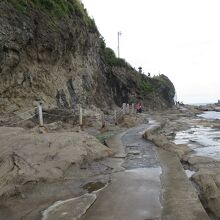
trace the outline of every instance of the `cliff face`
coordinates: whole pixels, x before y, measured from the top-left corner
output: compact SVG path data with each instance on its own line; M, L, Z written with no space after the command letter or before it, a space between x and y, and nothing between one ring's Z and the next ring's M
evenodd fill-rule
M165 108L173 105L173 99L175 92L173 84L163 75L155 78L151 78L139 73L133 69L123 60L117 59L110 49L106 48L103 40L95 25L94 21L90 19L80 3L76 0L65 1L62 7L64 11L60 11L53 5L41 5L33 0L21 4L13 0L2 1L0 3L0 88L0 111L12 111L22 108L32 107L34 102L38 100L43 100L46 107L66 107L75 108L79 103L89 106L94 105L101 108L110 108L116 105L120 106L124 102L130 102L141 101L148 107L156 107Z

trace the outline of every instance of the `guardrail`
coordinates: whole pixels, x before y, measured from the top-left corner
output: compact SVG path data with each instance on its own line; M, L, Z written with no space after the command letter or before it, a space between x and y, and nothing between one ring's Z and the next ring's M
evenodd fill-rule
M0 118L0 123L1 121L4 126L13 126L19 124L19 123L27 120L32 119L35 117L35 121L37 117L38 118L38 122L40 127L44 127L44 120L47 119L46 121L51 120L62 118L66 118L71 117L71 115L78 118L79 119L75 118L74 120L78 121L80 127L82 128L85 123L84 119L88 116L85 112L85 111L81 106L76 110L75 111L66 109L54 109L54 111L44 110L43 108L43 104L39 102L36 107L28 110L24 112L15 112L14 111L13 116L5 117ZM112 123L116 125L117 125L123 121L125 115L132 114L136 113L134 106L134 104L128 105L130 104L123 103L122 108L119 109L114 111L114 115L110 116L111 115L105 115L104 112L99 112L95 114L94 113L95 120L101 122L101 127L104 128L107 124L107 120L109 124L109 117L110 119L110 124Z
M122 121L123 121L124 115L128 114L132 114L136 113L133 102L131 105L124 103L123 104L123 105L121 109L117 111L115 109L114 115L114 119L115 125L116 125Z
M19 112L19 111L13 113L13 116L6 117L4 116L5 117L0 117L0 122L5 126L14 126L24 121L26 121L30 119L31 119L37 115L37 107L33 108L23 112ZM11 114L9 113L8 113L9 115Z

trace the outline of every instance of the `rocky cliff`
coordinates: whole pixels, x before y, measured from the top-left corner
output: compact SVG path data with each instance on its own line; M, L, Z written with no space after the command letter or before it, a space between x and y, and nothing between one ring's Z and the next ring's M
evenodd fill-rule
M151 78L139 73L128 64L125 60L116 58L114 53L110 48L106 48L105 43L98 30L94 22L88 15L82 4L77 0L69 0L65 1L57 0L22 0L18 1L14 0L0 0L0 7L0 111L14 111L21 108L32 107L35 101L42 100L47 107L67 107L74 108L79 104L90 106L93 105L103 109L112 108L116 105L121 106L123 102L130 102L141 101L148 108L165 108L173 105L173 98L175 94L175 90L173 84L167 77L163 75Z

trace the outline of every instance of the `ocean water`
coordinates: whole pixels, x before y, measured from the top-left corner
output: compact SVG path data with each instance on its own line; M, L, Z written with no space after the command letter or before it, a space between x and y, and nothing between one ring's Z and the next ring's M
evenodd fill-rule
M192 154L200 156L209 157L220 161L220 131L219 129L215 129L211 127L207 127L199 125L195 126L194 126L187 130L178 132L176 134L174 142L177 144L185 144L190 147L193 151L193 153ZM220 112L205 112L197 117L201 117L208 120L213 120L220 119Z
M213 103L189 103L189 105L199 106L203 106L211 104L215 104Z
M209 111L205 112L196 116L201 117L205 119L209 119L213 120L216 119L220 119L220 112L212 111Z

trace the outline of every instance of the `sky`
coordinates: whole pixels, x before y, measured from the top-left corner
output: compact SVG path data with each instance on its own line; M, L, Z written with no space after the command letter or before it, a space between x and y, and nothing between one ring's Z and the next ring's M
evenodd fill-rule
M82 0L83 3L89 14L95 21L99 31L105 39L106 45L114 50L117 55L118 51L118 32L122 33L119 39L120 51L120 57L126 59L136 70L140 65L146 75L149 71L153 77L153 75L163 74L169 77L176 89L177 96L177 100L186 103L213 103L220 99L220 0L118 0Z

